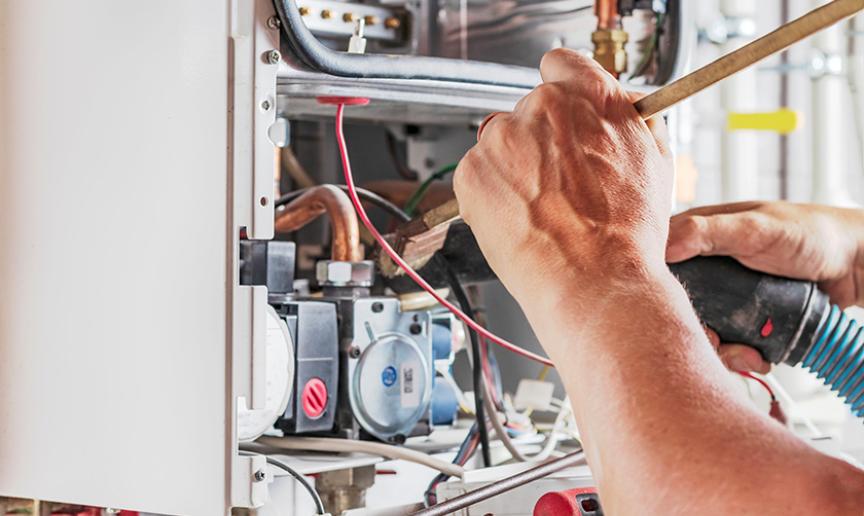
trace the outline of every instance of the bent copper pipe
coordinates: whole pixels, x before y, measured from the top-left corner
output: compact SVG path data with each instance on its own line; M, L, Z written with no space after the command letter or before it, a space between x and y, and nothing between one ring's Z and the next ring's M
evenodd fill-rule
M613 30L619 28L620 19L617 4L617 0L596 0L595 5L595 11L598 21L597 30Z
M331 185L322 185L313 188L288 204L277 216L275 222L275 228L277 232L289 232L296 231L325 213L327 213L330 220L332 235L332 242L331 259L337 261L358 262L364 259L360 244L360 235L359 226L354 209L349 197L338 187Z

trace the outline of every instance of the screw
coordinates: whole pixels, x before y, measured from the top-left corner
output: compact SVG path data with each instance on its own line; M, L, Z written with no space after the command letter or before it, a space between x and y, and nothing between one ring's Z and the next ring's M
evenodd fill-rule
M353 22L358 18L356 14L348 12L343 14L342 18L344 22Z
M419 324L415 323L410 325L409 329L410 333L414 335L418 335L422 333L422 326Z
M278 64L281 59L281 54L279 51L274 49L269 51L265 53L264 58L265 62L272 64Z
M281 27L281 23L279 20L277 16L271 16L267 21L267 26L271 29L276 30L280 28ZM301 10L303 9L302 7Z
M396 434L389 439L392 443L400 445L405 443L406 441L406 436L403 434Z
M308 16L311 12L310 8L303 6L298 9L301 16Z
M352 346L349 350L348 353L350 358L354 359L358 358L361 354L360 348L356 346Z
M384 308L384 307L383 303L379 302L374 302L376 303L373 303L371 308L374 313L379 313L383 312Z
M333 13L330 9L323 9L320 13L321 18L324 19L329 19L332 17Z
M265 480L266 476L265 472L262 470L258 470L253 474L253 478L255 482L260 482L264 480Z
M384 24L386 28L396 30L394 29L399 29L401 26L401 21L399 18L393 17L389 17L385 20Z
M264 111L268 111L272 107L270 102L269 100L265 100L261 102L261 107Z
M377 16L371 15L366 15L364 18L365 23L367 26L371 26L375 25L379 23L379 19Z

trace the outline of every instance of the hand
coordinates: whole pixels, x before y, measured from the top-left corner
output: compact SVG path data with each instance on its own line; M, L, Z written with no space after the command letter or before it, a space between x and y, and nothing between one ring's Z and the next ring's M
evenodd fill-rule
M820 287L831 297L832 301L844 307L861 301L862 290L862 253L858 252L864 239L864 215L861 211L820 206L794 204L783 202L747 202L699 208L674 216L671 220L667 251L667 260L673 264L700 255L729 255L752 269L782 276L819 282ZM721 357L730 369L766 372L770 367L753 348L739 345L726 345L719 348ZM713 332L708 333L716 347L720 341Z
M668 228L665 221L671 210L672 161L665 142L665 128L660 118L647 125L633 108L633 100L609 74L593 61L570 50L558 49L545 54L540 68L544 83L520 101L512 113L498 114L484 123L478 143L462 160L453 181L463 218L471 227L488 262L515 297L558 285L563 277L576 279L577 291L595 291L635 279L642 270L664 268L663 253Z

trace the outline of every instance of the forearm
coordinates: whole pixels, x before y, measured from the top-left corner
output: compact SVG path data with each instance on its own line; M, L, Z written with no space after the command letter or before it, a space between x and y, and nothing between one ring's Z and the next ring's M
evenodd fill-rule
M565 382L604 501L611 513L723 513L735 511L787 514L812 504L814 491L825 490L836 503L858 503L849 487L861 489L860 474L856 477L845 464L820 455L777 424L752 409L746 400L735 396L730 378L705 337L681 286L665 271L646 273L646 277L591 295L559 278L542 294L522 305ZM857 487L845 485L851 477L859 480ZM632 496L635 488L647 496Z

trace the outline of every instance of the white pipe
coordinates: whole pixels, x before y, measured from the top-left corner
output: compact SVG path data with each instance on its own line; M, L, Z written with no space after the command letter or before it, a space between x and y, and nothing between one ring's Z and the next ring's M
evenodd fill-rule
M812 200L817 203L839 205L848 205L852 204L848 191L849 149L849 108L847 86L844 76L829 69L823 74L813 77L811 92L812 143ZM846 54L845 24L839 24L814 35L812 41L813 49L825 56L828 62ZM814 7L826 3L820 0L814 0Z
M721 172L723 201L751 200L759 197L759 141L752 133L739 131L731 132L724 128L721 137ZM752 112L757 110L758 102L757 67L751 67L724 81L720 87L721 107L724 115L733 112ZM720 7L723 15L729 19L753 20L756 14L756 8L759 3L751 0L721 0ZM726 54L753 40L746 37L733 37L721 46L721 53Z

